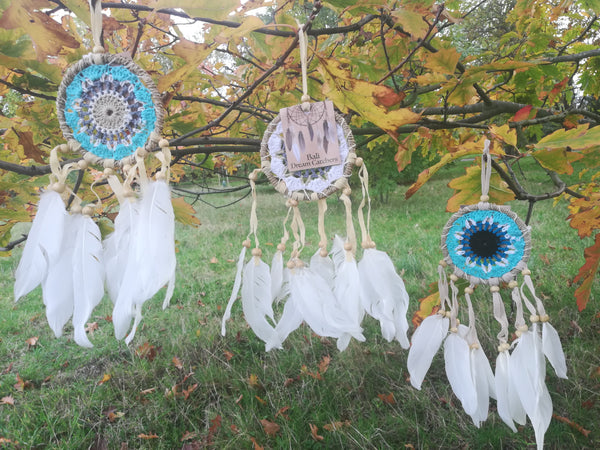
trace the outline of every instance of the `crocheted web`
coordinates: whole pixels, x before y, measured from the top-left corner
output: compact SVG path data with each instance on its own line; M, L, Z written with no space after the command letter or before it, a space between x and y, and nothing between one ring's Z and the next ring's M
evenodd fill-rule
M66 98L64 115L66 122L73 132L73 136L85 149L101 158L119 160L134 153L138 147L144 147L149 138L157 120L151 93L135 74L122 65L89 65L77 73L66 89Z
M446 240L447 250L454 265L470 276L486 279L499 277L511 271L524 257L526 243L521 229L513 219L504 213L494 210L476 210L464 214L456 219L450 228Z

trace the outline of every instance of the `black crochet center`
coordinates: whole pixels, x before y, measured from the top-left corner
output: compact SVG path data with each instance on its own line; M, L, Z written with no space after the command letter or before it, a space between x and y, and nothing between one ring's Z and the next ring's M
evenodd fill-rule
M500 240L499 236L491 231L483 230L479 230L472 234L469 240L469 245L472 252L481 258L492 257L497 254L499 250Z

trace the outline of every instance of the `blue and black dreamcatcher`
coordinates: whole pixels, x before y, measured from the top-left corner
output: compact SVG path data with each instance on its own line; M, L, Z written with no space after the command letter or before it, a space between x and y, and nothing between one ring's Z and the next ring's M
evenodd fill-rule
M167 285L164 307L168 304L173 291L175 278L174 216L168 183L171 157L167 141L160 138L164 114L158 93L151 78L128 57L106 54L101 43L102 23L101 1L90 0L94 49L67 70L58 91L57 114L62 132L67 142L52 149L50 157L51 173L49 186L41 193L39 205L15 275L14 293L16 301L41 284L48 322L57 337L61 336L65 324L72 318L75 342L88 347L92 345L86 334L87 321L107 290L114 304L112 319L116 337L131 342L140 319L143 303ZM110 186L120 205L113 233L103 240L98 227L92 218L102 201L84 204L67 184L67 175L74 170L85 170L90 164L104 167L103 178ZM151 153L161 162L153 180L147 174L145 159ZM61 164L59 152L80 152L84 158L75 163Z
M490 203L488 195L491 170L490 142L486 140L482 161L482 193L479 204L460 207L443 228L441 244L444 257L440 262L438 285L441 305L437 313L424 319L413 335L407 363L412 385L419 390L435 355L443 343L446 374L453 391L477 427L488 418L489 398L496 399L498 415L516 433L515 423L525 425L527 416L534 428L538 449L543 447L544 435L552 416L552 402L545 383L547 358L560 378L566 378L566 363L559 337L535 291L527 264L531 250L530 229L509 207ZM494 373L477 337L475 313L470 297L478 284L489 288L492 298L494 316L500 326L495 369ZM509 324L500 290L506 287L510 290L510 297L516 310L514 326L516 338L509 343ZM463 291L468 314L468 326L459 323L459 290L455 284L461 277L470 284ZM529 312L529 326L525 320L523 304ZM520 286L517 280L519 274L523 278ZM446 270L450 271L448 284Z

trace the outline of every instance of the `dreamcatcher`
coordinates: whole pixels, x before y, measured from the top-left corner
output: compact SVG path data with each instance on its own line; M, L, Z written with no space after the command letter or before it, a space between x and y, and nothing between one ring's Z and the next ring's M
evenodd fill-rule
M538 448L543 448L543 438L552 416L552 402L545 383L546 357L559 377L566 378L566 364L560 340L534 288L527 264L531 249L530 230L509 207L489 203L488 195L491 170L490 141L485 141L482 165L482 195L478 204L463 207L447 221L442 233L442 249L444 256L439 265L439 290L441 305L438 313L425 318L413 335L408 361L411 384L419 390L434 356L443 342L446 373L453 391L477 427L487 418L490 397L496 399L498 414L511 429L516 432L515 422L524 426L527 415L534 428ZM498 352L494 374L478 340L471 296L476 285L488 286L492 295L494 317L500 325ZM514 327L516 339L509 344L508 321L500 291L505 286L510 289L512 301L516 310ZM458 318L458 289L454 283L460 278L466 279L470 285L463 290L468 313L468 326L460 324ZM530 314L530 327L525 321L523 303ZM447 268L452 271L449 285L445 272ZM516 278L520 273L523 280L520 288Z
M64 325L72 317L75 341L82 346L92 346L84 330L92 311L104 296L104 285L114 303L113 320L116 338L122 339L135 321L125 342L130 343L141 317L141 309L144 302L155 295L164 285L168 285L163 307L167 305L173 292L175 276L174 217L168 184L170 157L168 142L160 137L163 119L160 97L150 77L126 56L105 54L101 42L102 24L101 1L90 0L94 49L66 71L58 91L57 110L60 126L67 143L52 149L50 159L51 170L50 184L41 194L38 208L15 275L14 293L16 301L41 283L48 322L57 337L61 335ZM81 200L67 185L67 175L74 170L85 170L91 163L104 166L103 176L118 199L120 206L113 233L102 242L98 226L92 219L95 209L101 207L101 200L83 205ZM144 158L158 145L161 150L152 154L159 159L161 167L152 179L147 176ZM78 151L84 156L78 163L60 164L58 152ZM123 180L118 177L115 170L121 171Z
M283 109L267 128L261 144L261 168L251 173L252 203L250 218L250 231L239 256L233 290L222 320L222 335L226 334L226 324L239 291L245 319L255 333L266 345L266 350L280 348L287 337L304 322L319 336L336 338L339 351L346 349L352 337L364 342L361 323L366 313L379 320L384 338L399 341L403 347L408 348L406 311L408 307L408 297L402 280L388 255L376 249L369 232L370 212L364 221L363 209L367 204L370 211L370 200L368 194L368 174L362 159L356 157L354 137L342 116L335 112L330 101L311 103L307 91L305 34L300 26L299 33L303 87L302 104ZM256 192L255 183L259 172L263 173L276 190L286 197L287 215L283 222L283 234L269 266L264 260L257 236ZM336 236L329 251L325 223L327 198L338 193L345 206L346 237ZM298 206L301 201L316 203L318 211L317 226L319 237L318 249L306 260L301 258L305 245L305 226ZM357 245L352 215L351 190L347 181L355 165L359 168L363 197L358 211L361 233L362 258L358 264L355 257ZM273 305L284 301L281 317L275 317ZM246 262L246 252L251 246L252 235L255 241L250 260ZM285 256L289 239L293 239L289 256Z

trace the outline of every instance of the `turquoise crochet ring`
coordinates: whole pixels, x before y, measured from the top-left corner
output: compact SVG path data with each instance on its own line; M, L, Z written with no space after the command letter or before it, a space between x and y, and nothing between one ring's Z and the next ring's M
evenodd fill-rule
M463 206L458 213L454 214L447 223L442 233L442 249L445 261L454 268L456 275L469 281L473 284L497 284L501 281L509 281L526 267L526 263L529 257L531 244L529 227L507 206L481 202L475 205Z
M111 160L117 162L132 156L138 148L148 149L157 144L162 129L163 115L159 95L150 76L126 57L107 54L90 54L68 69L59 88L57 100L57 111L61 129L71 148L80 152L92 162Z

